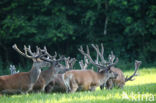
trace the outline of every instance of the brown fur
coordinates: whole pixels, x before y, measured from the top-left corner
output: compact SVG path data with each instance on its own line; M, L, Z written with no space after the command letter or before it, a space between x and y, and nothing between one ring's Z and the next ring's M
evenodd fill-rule
M45 91L45 87L52 81L55 75L55 70L53 66L48 69L44 71L42 71L39 77L39 78L35 84L33 88L33 91Z
M66 72L64 75L64 80L66 87L66 89L70 90L70 92L74 92L77 91L78 87L79 88L82 90L95 90L96 87L101 85L107 81L110 77L114 77L114 75L111 71L111 73L103 71L104 72L95 72L92 70L73 70Z
M30 73L28 72L21 72L21 73L10 75L0 76L0 91L7 90L15 91L16 92L18 90L27 92L26 91L28 90L29 86L28 84L30 84L30 79L29 81L30 77Z
M32 90L32 89L34 85L38 79L41 72L41 68L44 67L48 66L51 64L43 61L37 61L39 62L34 62L32 68L29 72L21 72L16 74L10 75L0 76L0 93L14 94L15 93L26 93Z
M50 93L51 92L65 92L66 91L66 87L64 83L62 78L62 74L57 74L52 81L52 82L49 83L46 88L46 92Z
M111 71L113 71L113 72L118 74L117 78L115 79L109 79L106 84L106 88L109 89L111 89L115 86L119 88L123 88L123 87L127 81L133 81L134 80L133 77L137 75L136 73L138 69L142 62L137 60L135 60L135 68L134 73L130 76L125 78L124 74L123 73L119 68L111 67ZM102 89L103 89L105 85L104 84L99 87Z
M106 84L106 88L108 89L112 89L114 87L112 86L117 86L119 88L123 88L123 87L125 84L125 78L123 73L119 68L111 67L111 69L113 72L118 74L119 75L115 78L117 79L109 79Z

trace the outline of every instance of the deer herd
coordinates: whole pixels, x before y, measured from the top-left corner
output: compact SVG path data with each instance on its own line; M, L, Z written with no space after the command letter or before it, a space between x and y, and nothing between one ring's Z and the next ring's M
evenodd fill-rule
M18 48L16 44L15 43L12 47L12 48L21 55L33 61L32 67L31 67L30 71L26 72L22 72L16 71L16 69L14 65L10 65L10 69L11 73L10 75L6 75L0 76L0 94L19 94L23 93L40 92L50 93L53 92L60 92L73 93L77 91L94 91L97 87L109 89L111 89L115 87L119 88L123 88L126 82L134 80L133 77L137 75L136 73L141 63L141 61L135 60L135 70L133 74L129 77L125 77L121 69L115 67L119 60L115 55L111 52L108 57L108 60L105 60L104 55L104 48L102 43L101 46L101 50L98 45L92 44L91 43L92 49L96 50L96 57L95 56L91 57L90 53L89 46L86 46L86 52L81 45L79 49L78 49L81 54L83 55L84 59L85 60L80 60L79 63L81 69L75 69L74 66L77 60L74 58L67 57L61 56L58 57L57 53L53 56L49 54L46 47L45 46L42 50L40 47L36 47L36 51L34 52L32 51L30 46L26 47L25 45L24 47L24 51L22 51ZM48 69L44 70L41 69L45 67ZM92 58L97 58L95 60Z

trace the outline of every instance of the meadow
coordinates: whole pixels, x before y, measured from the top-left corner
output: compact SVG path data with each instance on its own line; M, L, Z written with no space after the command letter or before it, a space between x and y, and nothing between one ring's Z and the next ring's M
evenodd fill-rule
M133 81L128 81L123 89L119 89L115 88L111 90L101 90L98 88L93 92L88 91L84 91L73 93L67 93L69 94L63 93L48 93L50 94L40 93L24 94L8 96L7 95L3 96L0 96L0 103L130 103L134 102L143 103L156 103L156 68L142 68L138 70L139 76L135 77L135 80ZM133 72L133 70L129 71L124 71L124 75L131 75Z

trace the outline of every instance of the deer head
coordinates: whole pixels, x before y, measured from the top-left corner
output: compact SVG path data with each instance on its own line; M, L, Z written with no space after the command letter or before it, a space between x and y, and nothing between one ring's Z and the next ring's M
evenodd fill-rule
M99 48L98 45L96 45L92 44L92 46L95 50L97 54L97 57L95 61L94 62L90 55L89 47L87 46L86 45L87 51L87 53L85 53L82 46L81 45L79 49L78 49L81 53L82 54L88 58L90 63L97 67L98 68L98 72L103 73L107 76L110 76L116 78L117 74L114 74L110 69L110 67L115 65L118 61L118 57L115 62L111 62L109 61L107 62L104 58L104 48L102 43L101 46L101 53ZM99 56L100 58L101 61L99 61Z
M46 46L44 46L44 50L41 50L42 53L48 57L41 57L41 59L50 63L51 65L50 69L51 68L54 68L56 74L62 71L63 70L59 67L63 67L64 66L59 63L65 60L64 56L59 56L58 60L57 58L57 54L56 51L54 56L51 56L48 52L46 48Z
M46 55L42 54L42 53L40 48L36 46L36 52L32 52L32 51L30 46L26 47L24 44L24 52L23 52L18 48L16 44L15 44L12 46L14 50L15 50L20 54L25 57L31 59L33 62L33 66L31 66L37 68L50 67L50 63L42 60L40 58Z

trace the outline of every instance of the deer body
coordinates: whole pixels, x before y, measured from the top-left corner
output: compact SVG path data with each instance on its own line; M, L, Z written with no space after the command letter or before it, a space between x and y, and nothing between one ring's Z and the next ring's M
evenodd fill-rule
M83 61L79 62L80 66L82 70L73 70L69 71L64 74L63 75L64 84L66 85L66 91L69 92L67 91L73 92L77 91L77 89L85 90L89 90L93 91L97 88L96 87L106 83L107 80L111 78L116 78L117 74L111 71L110 68L115 65L118 61L118 57L114 63L112 62L108 62L104 59L103 55L104 51L103 44L101 44L101 53L98 45L96 45L92 44L92 46L95 50L97 53L97 58L96 62L91 58L89 48L87 45L86 49L87 47L87 53L85 53L82 46L78 49L81 53L81 54L85 56L84 58L85 62L86 65L83 64ZM89 62L98 68L100 70L97 72L92 71L94 70L84 70L87 68L88 62L89 59ZM99 63L98 58L99 56L101 59L101 61Z
M22 72L17 74L2 76L0 76L0 91L2 91L2 93L11 93L22 92L20 93L25 92L30 92L28 91L32 90L32 88L34 84L37 80L39 76L41 71L39 70L40 71L36 70L33 70L29 72ZM33 72L38 72L35 77L33 75L33 78L31 74L34 74L35 73Z
M65 59L63 58L62 57L57 60L56 59L56 55L57 57L56 51L54 56L52 56L47 52L47 51L46 47L43 49L45 50L44 53L45 54L49 57L47 58L42 57L44 58L40 58L43 60L51 63L51 65L49 69L42 71L40 75L38 80L37 81L34 86L33 91L40 91L44 92L45 91L45 87L53 80L56 75L57 73L58 75L58 72L62 71L58 68L56 66L60 60L61 61Z
M41 91L39 90L44 91L46 86L51 82L54 77L55 73L55 70L53 66L48 69L49 70L42 71L39 77L39 78L35 84L33 88L34 91Z
M22 72L11 75L0 76L0 92L3 93L18 93L16 92L25 93L31 91L34 85L38 79L40 75L41 71L41 67L44 65L48 66L49 64L44 63L46 62L42 62L40 63L37 62L33 64L32 69L28 72Z
M76 59L75 58L71 58L71 60L69 56L68 58L65 58L65 66L61 64L58 64L57 66L58 70L59 68L60 70L59 74L56 74L56 75L51 82L47 85L46 90L46 92L65 92L66 91L66 87L63 81L62 75L64 74L62 73L66 73L65 72L70 70L73 69L74 63L75 65Z
M0 92L3 93L8 93L6 92L11 93L9 92L15 93L19 91L24 92L28 91L28 90L32 88L30 86L32 85L27 85L32 83L28 80L30 80L30 76L29 74L31 73L25 72L26 73L22 72L18 74L17 74L2 76L0 76ZM14 82L17 81L19 82ZM23 85L21 85L22 83ZM24 84L23 83L24 81Z
M41 54L42 55L39 50L39 48L37 48L36 53L32 53L30 46L27 48L28 47L24 46L25 53L24 53L18 49L16 44L15 43L12 47L20 54L28 58L33 60L33 64L31 70L28 72L22 72L10 75L0 76L0 93L7 93L11 94L18 93L26 93L32 90L32 89L34 85L38 79L40 75L41 71L42 66L43 67L47 67L51 65L50 64L49 62L42 61L40 58ZM32 55L31 56L29 55L28 54L28 53Z
M113 78L116 76L111 72L104 72L106 71L99 72L95 72L92 70L72 70L67 72L63 75L64 83L66 86L68 90L69 88L70 92L75 92L79 87L82 90L91 90L91 91L95 90L96 87L102 85L104 82L105 84L107 80L112 77Z

